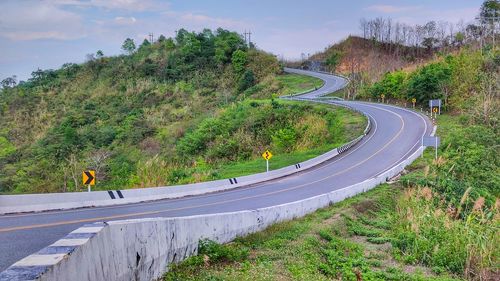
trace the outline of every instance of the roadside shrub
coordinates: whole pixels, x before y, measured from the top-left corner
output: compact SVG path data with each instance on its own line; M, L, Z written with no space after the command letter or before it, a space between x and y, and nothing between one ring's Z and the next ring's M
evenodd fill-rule
M202 256L206 256L209 258L209 262L238 262L243 261L247 259L250 251L246 248L238 245L232 244L219 244L216 242L207 239L199 241L198 254Z
M285 152L289 152L293 150L296 142L297 140L297 133L294 128L282 128L284 129L279 129L277 132L272 135L272 144L278 151Z
M483 278L489 274L488 269L494 268L499 256L497 246L500 242L498 230L495 226L498 222L498 210L494 210L496 215L495 222L490 222L485 213L479 210L472 213L464 220L457 220L447 210L447 206L436 202L441 202L438 194L433 192L428 188L410 188L404 192L403 196L399 199L394 219L394 238L391 243L401 252L403 260L409 263L422 263L431 267L444 268L448 271L474 279Z

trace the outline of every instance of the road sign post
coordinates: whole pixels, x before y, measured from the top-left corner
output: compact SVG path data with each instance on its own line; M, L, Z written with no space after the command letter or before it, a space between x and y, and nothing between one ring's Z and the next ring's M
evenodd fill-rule
M441 99L436 99L434 100L429 100L429 105L431 112L433 111L436 106L437 108L437 110L433 112L438 113L439 113L440 116L441 108ZM432 116L432 113L431 114Z
M416 98L412 98L413 109L415 109Z
M266 161L266 172L269 172L269 160L272 158L273 154L268 150L266 150L262 155L262 156Z
M95 172L94 170L88 170L82 172L82 179L83 185L87 185L88 187L88 192L91 192L91 187L93 184L94 186L96 181Z
M433 109L434 114L434 118L437 118L438 109L439 108L435 107Z
M382 103L384 103L385 95L386 94L381 94Z
M440 138L436 136L427 136L422 138L422 146L427 147L434 147L435 149L435 159L437 159L437 150L440 144Z

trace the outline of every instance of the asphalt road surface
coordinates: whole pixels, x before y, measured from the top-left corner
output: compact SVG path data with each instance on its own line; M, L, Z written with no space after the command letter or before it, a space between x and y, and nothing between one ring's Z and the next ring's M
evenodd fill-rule
M352 106L368 114L373 120L372 131L362 141L345 153L315 168L276 180L217 193L174 199L115 206L25 214L0 216L0 272L16 261L49 245L83 224L100 221L153 217L169 217L216 213L253 209L286 203L322 194L354 184L375 176L394 166L418 149L422 136L430 134L431 126L427 118L408 110L387 105L345 101ZM346 83L344 79L326 74L286 69L289 71L318 77L326 81L322 88L302 96L308 98L317 97L341 88Z

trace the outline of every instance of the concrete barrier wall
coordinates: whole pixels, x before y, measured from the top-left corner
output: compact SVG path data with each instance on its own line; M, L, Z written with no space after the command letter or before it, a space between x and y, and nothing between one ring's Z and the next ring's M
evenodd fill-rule
M325 194L291 203L248 211L215 214L174 218L155 218L117 221L87 225L74 231L64 238L34 254L16 263L0 274L0 280L123 280L153 280L161 277L171 263L178 262L196 253L200 239L209 239L222 243L230 241L237 237L242 236L265 229L272 224L297 218L375 187L400 173L408 165L423 153L424 147L419 147L412 155L394 167L366 181Z
M172 186L119 190L87 192L75 192L40 194L10 195L0 195L0 214L18 213L25 212L35 212L53 210L70 209L86 207L93 207L114 205L183 197L221 191L263 182L287 176L316 166L325 162L346 151L363 139L363 137L369 133L371 126L371 118L364 113L343 104L338 104L330 102L307 99L291 98L295 100L303 100L320 103L331 104L346 107L366 116L367 120L367 125L363 134L357 138L341 146L319 156L300 163L267 172L234 178L192 184Z

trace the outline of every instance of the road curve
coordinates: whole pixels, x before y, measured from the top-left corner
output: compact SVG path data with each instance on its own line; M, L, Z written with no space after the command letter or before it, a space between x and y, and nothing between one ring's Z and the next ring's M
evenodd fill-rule
M314 72L309 71L305 70L290 68L284 68L285 72L304 75L312 76L323 80L324 82L322 87L314 91L301 95L302 98L314 98L329 94L341 89L349 82L346 79L338 76L334 76L326 73Z
M419 148L422 135L429 135L432 129L428 119L409 110L388 105L347 101L339 102L357 109L369 115L373 123L372 129L366 137L349 151L317 167L280 179L254 185L216 193L182 198L115 206L25 214L0 216L0 272L16 261L53 243L81 225L92 222L151 217L172 217L249 210L291 202L333 191L371 178L393 167ZM325 81L324 87L301 96L312 99L339 89L345 85L346 80L336 76L299 70L286 69L287 71L317 77Z

